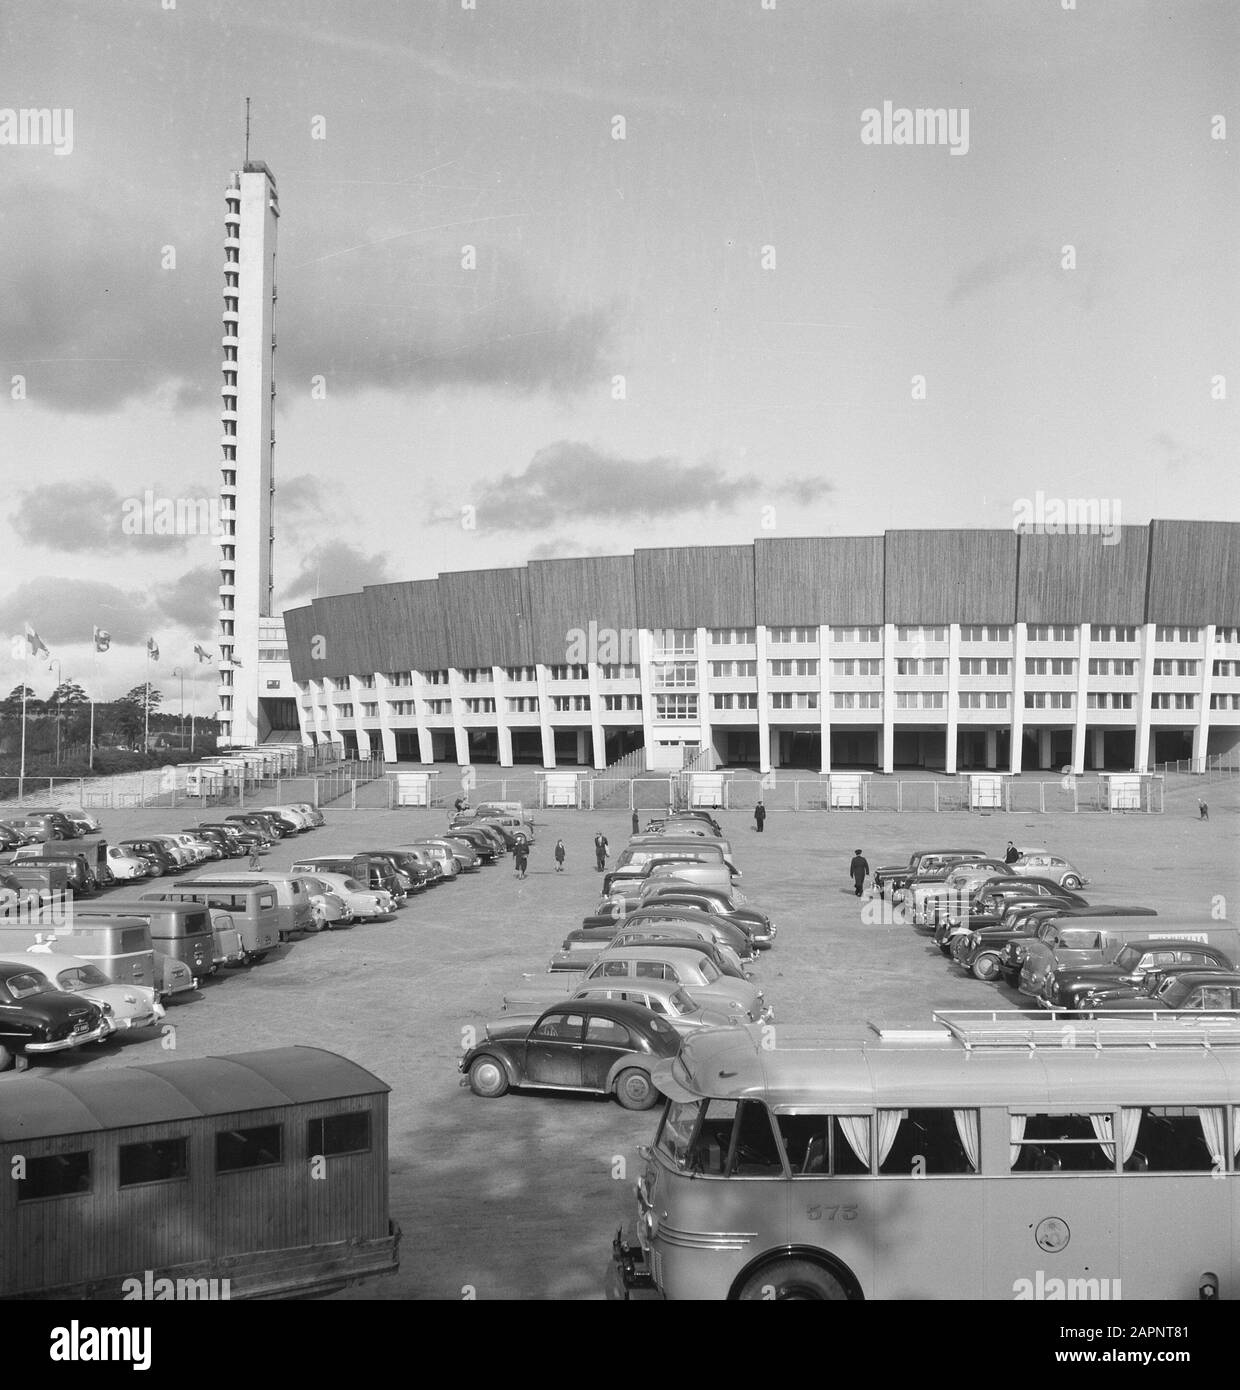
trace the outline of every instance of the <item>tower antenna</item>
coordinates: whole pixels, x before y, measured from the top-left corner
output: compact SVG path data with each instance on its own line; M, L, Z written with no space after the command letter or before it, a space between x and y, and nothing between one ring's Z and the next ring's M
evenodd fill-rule
M246 102L245 135L245 164L249 165L250 127L250 99L247 95Z

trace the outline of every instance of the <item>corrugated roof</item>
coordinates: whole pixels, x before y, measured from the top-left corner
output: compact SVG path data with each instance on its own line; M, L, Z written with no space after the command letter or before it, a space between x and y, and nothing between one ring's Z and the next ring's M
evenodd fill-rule
M0 1078L0 1143L72 1134L388 1092L390 1088L366 1069L339 1055L323 1049L299 1046L226 1056L52 1075L29 1073Z

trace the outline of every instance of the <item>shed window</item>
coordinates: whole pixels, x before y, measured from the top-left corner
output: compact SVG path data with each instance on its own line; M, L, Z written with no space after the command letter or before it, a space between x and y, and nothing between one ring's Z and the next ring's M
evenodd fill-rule
M149 1183L185 1179L188 1175L188 1141L185 1137L119 1146L119 1186L123 1188Z
M218 1132L216 1136L216 1168L219 1173L279 1165L282 1160L282 1125L272 1125L242 1130Z
M308 1122L308 1151L313 1156L330 1156L354 1153L368 1152L371 1147L370 1114L364 1111L329 1116L319 1119L313 1119Z
M77 1151L64 1154L26 1160L26 1176L18 1180L18 1202L89 1192L91 1187L91 1151Z

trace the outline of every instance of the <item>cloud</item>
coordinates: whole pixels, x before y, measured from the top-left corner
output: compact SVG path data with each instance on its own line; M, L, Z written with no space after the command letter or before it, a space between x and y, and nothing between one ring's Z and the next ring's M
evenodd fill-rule
M203 500L213 505L215 500L205 490L193 497L165 498L153 488L149 507L145 490L125 498L104 480L85 480L37 487L21 493L10 521L19 538L29 544L71 553L142 551L146 553L183 549L191 534L156 534L156 527L163 529L165 515L169 523L177 523L177 503L185 504L180 511L180 524L197 528L210 523L200 504ZM160 503L172 503L166 510Z
M276 507L279 520L286 520L291 517L319 513L323 505L321 484L312 474L302 474L277 480L276 497Z
M825 479L769 480L750 474L730 476L718 464L708 461L689 465L667 455L637 461L606 453L581 442L559 441L539 449L523 474L507 474L484 486L474 504L477 526L506 531L543 530L563 522L587 520L608 522L665 519L711 511L726 511L748 497L789 493L800 502L810 502L832 488ZM436 522L459 521L459 510L435 516Z
M154 601L161 613L168 619L192 631L201 639L215 633L219 603L219 567L203 566L188 571L171 583L159 586L154 592Z
M1166 431L1160 431L1150 438L1156 455L1157 466L1167 473L1175 473L1183 468L1203 465L1208 457L1204 451L1187 445Z
M280 595L280 604L292 607L297 600L358 591L365 585L392 582L396 577L390 572L386 554L370 555L345 542L333 541L302 552L300 569Z
M591 546L569 538L552 538L535 546L527 552L527 560L567 558L577 558L587 556L601 556L614 554L617 547Z
M985 291L1007 280L1026 278L1044 270L1053 263L1046 248L1030 244L990 255L957 274L948 293L947 302L952 305Z
M156 245L147 220L134 217L121 199L29 181L13 186L0 209L0 228L9 260L0 310L4 373L26 377L27 401L85 413L115 412L131 399L167 390L183 408L218 402L222 223L176 224L163 215ZM276 374L291 399L310 390L310 377L324 374L333 392L461 385L516 391L573 391L602 376L611 330L609 310L567 305L503 248L484 248L476 270L463 270L458 253L440 257L413 239L432 229L415 226L357 245L348 244L296 265L281 257L281 342ZM463 241L477 225L501 219L469 214L458 223ZM319 247L332 236L318 224L302 235ZM164 245L174 248L177 268L163 269Z
M324 375L329 391L475 385L526 394L542 389L568 393L602 377L612 331L609 310L577 309L560 302L544 287L533 283L523 266L499 247L487 248L474 271L464 271L456 257L446 257L412 243L419 231L389 234L368 243L348 246L295 269L291 292L287 271L282 278L280 371L308 384L313 376ZM462 237L471 235L469 221L460 227Z
M25 583L0 600L0 630L12 635L22 634L24 622L30 622L55 655L57 645L78 645L92 642L92 626L97 625L112 633L114 645L126 645L145 641L159 621L159 615L146 593L126 591L107 583L50 576L40 576Z

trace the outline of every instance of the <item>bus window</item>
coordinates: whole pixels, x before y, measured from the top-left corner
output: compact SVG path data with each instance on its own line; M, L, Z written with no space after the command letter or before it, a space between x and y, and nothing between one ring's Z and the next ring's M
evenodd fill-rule
M784 1115L778 1117L779 1128L793 1177L856 1176L869 1174L870 1121L868 1116Z
M977 1169L979 1124L977 1110L955 1110L948 1108L928 1108L903 1111L880 1112L879 1131L883 1134L887 1115L900 1115L899 1124L886 1156L880 1156L879 1174L897 1176L974 1173Z
M1104 1112L1095 1114L1012 1114L1011 1119L1011 1169L1015 1172L1112 1172L1115 1168L1115 1146L1111 1113Z
M77 1151L59 1155L26 1159L26 1176L18 1180L17 1198L18 1202L89 1192L91 1187L91 1151Z
M700 1102L673 1102L669 1107L660 1129L656 1147L670 1158L679 1168L686 1166L700 1109Z
M1180 1172L1209 1172L1218 1167L1221 1172L1226 1170L1225 1152L1224 1112L1222 1108L1150 1106L1139 1111L1139 1122L1131 1150L1125 1156L1125 1171ZM1129 1111L1124 1112L1124 1128L1127 1133Z
M765 1105L758 1101L740 1101L736 1123L733 1129L728 1176L783 1177L783 1166L770 1115Z

